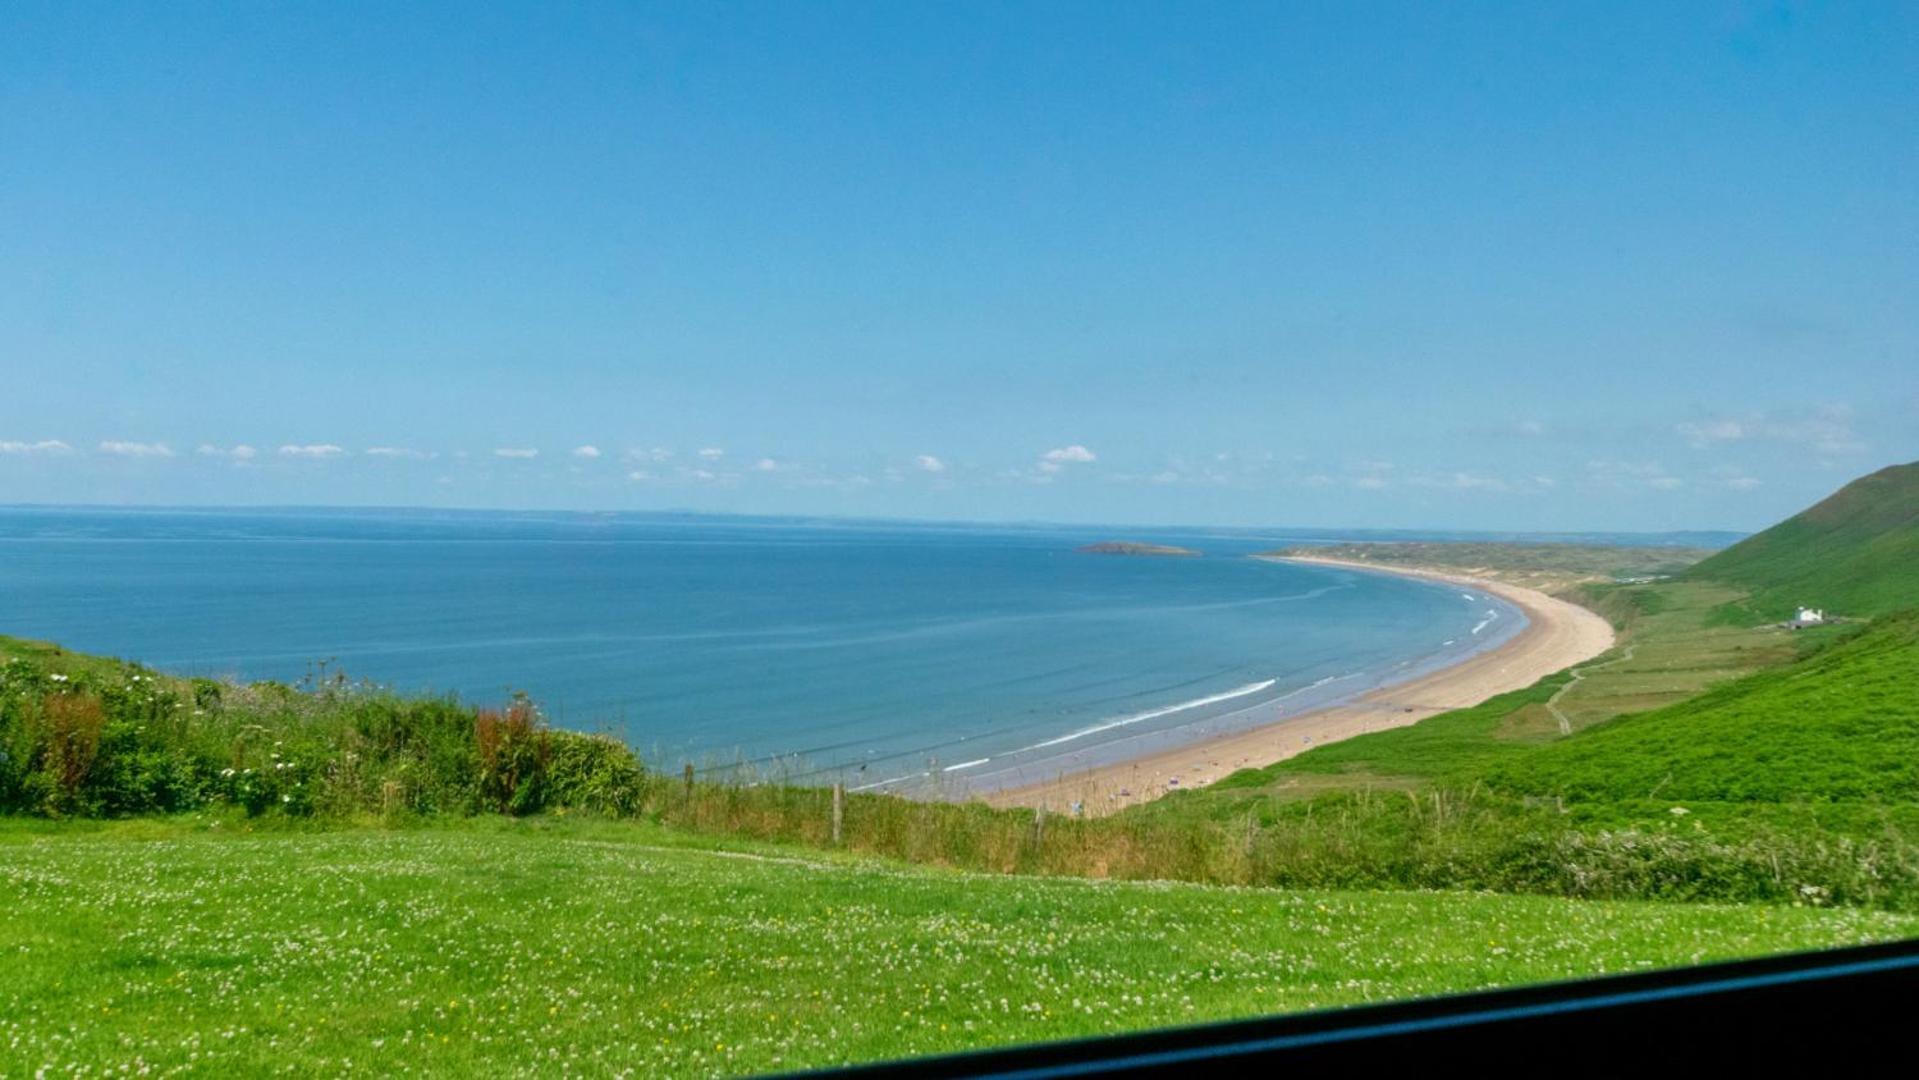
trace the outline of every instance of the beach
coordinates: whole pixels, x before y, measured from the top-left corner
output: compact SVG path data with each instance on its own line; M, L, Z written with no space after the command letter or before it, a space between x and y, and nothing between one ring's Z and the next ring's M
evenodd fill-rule
M1615 635L1609 622L1590 610L1529 588L1441 572L1308 557L1277 560L1442 581L1491 592L1522 610L1529 624L1509 641L1443 669L1376 690L1345 703L1289 717L1253 729L1215 737L1032 784L999 789L976 796L994 806L1028 806L1066 813L1103 814L1158 797L1170 791L1203 787L1241 769L1266 766L1322 745L1370 732L1406 726L1439 713L1474 706L1494 696L1529 686L1540 678L1598 656L1613 646Z

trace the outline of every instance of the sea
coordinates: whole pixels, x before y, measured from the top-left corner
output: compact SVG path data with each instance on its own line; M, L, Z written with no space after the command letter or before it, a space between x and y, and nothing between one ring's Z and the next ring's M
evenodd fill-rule
M335 677L491 705L525 692L557 726L618 735L656 767L924 794L1011 786L1293 716L1441 667L1505 641L1525 625L1519 609L1476 589L1373 573L1264 561L1249 556L1276 546L1353 538L1321 531L954 525L666 514L516 513L410 510L150 510L0 507L0 632L135 660L175 674L293 682ZM1078 547L1115 538L1199 548L1191 558L1088 554Z

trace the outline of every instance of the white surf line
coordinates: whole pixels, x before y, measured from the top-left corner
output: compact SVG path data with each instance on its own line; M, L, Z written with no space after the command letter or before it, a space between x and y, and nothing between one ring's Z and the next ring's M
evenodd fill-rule
M1269 679L1229 691L1121 718L1015 750L1004 757L1059 745L1098 732L1259 692L1276 684L1278 679ZM1351 672L1326 676L1253 708L1275 705L1332 683L1361 676L1365 672ZM847 788L848 792L863 792L935 777L935 772L928 770L885 779ZM970 769L996 760L989 757L940 768L940 774ZM1240 715L1244 710L1222 714L1218 719Z
M1270 679L1246 685L1233 690L1105 721L1077 731L1022 748L1020 752L1053 747L1101 732L1263 691L1275 685L1278 679Z
M1499 618L1499 612L1495 609L1488 609L1486 613L1486 618L1472 628L1471 634L1476 636L1483 630Z
M848 792L857 792L875 789L905 782L912 780L932 777L929 771L904 776L896 777L848 788Z

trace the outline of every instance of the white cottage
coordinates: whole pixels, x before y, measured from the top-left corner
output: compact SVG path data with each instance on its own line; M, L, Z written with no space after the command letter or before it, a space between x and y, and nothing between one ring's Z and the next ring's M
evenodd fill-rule
M1803 607L1798 608L1792 623L1793 627L1800 627L1820 625L1826 622L1826 616L1823 610Z

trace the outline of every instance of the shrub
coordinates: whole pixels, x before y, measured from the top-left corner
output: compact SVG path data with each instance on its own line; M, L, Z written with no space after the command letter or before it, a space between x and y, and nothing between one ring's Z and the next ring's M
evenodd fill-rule
M551 805L583 810L611 817L631 816L639 811L645 795L645 776L638 759L625 744L611 737L556 731L549 733L552 752L547 775L549 798Z
M474 737L479 760L479 786L481 798L501 813L515 815L536 812L545 805L548 767L551 756L551 741L537 710L525 697L518 697L504 712L484 709L475 713Z
M52 782L58 809L72 811L81 809L81 790L97 759L106 722L106 713L99 699L84 693L68 692L50 695L42 700L44 767Z

